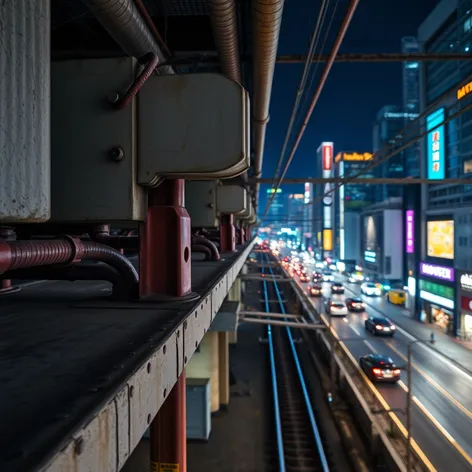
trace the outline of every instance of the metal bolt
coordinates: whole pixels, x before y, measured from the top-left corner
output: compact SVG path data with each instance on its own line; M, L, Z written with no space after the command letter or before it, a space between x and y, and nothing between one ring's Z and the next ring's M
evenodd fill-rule
M116 147L111 149L109 154L110 154L111 159L116 162L120 162L124 157L124 153L123 149L119 147Z
M213 209L214 208L214 204L213 203L209 203L211 204L208 204L208 208Z
M120 97L120 96L117 92L113 92L108 95L108 101L113 104L117 103L119 101Z
M81 455L84 451L84 442L83 438L78 438L75 442L75 451L76 455Z

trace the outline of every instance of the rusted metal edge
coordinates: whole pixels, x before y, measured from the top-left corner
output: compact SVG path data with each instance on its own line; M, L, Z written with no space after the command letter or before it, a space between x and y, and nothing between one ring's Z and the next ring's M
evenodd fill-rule
M121 469L137 445L196 349L205 334L247 259L255 243L255 237L245 248L227 271L201 300L197 307L193 308L173 330L169 335L122 385L110 395L101 408L90 418L85 419L82 425L52 451L47 463L35 470L42 472L62 472L72 470L84 471L117 472Z

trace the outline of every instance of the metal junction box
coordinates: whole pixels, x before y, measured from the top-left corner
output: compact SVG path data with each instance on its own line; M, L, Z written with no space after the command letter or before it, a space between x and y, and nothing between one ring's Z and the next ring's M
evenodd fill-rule
M239 220L240 219L247 220L251 219L254 214L254 209L252 205L252 203L251 203L249 204L248 204L243 212L237 215Z
M136 102L121 110L115 110L108 99L112 93L126 91L136 76L136 61L127 59L93 59L68 61L52 63L52 220L61 222L82 221L135 221L144 220L146 209L143 189L137 185Z
M182 75L152 76L145 84L139 94L139 120L138 147L139 151L138 182L142 185L152 185L158 176L176 176L192 179L204 180L220 178L232 178L246 171L250 167L249 137L249 95L241 85L220 74L189 74Z
M63 61L52 64L52 143L51 194L52 220L56 222L138 222L144 220L146 212L145 186L153 186L161 175L200 180L234 177L247 170L250 164L249 143L249 100L247 92L238 84L221 75L207 74L151 76L131 103L123 109L117 110L113 107L111 98L118 93L122 96L134 81L141 69L135 60L130 58L112 58Z
M244 187L237 185L219 185L217 188L217 208L218 214L229 214L238 215L243 213L247 206L247 192Z
M218 226L218 222L216 206L216 191L218 181L187 181L185 184L185 206L191 218L191 223L192 227L198 227L213 228Z

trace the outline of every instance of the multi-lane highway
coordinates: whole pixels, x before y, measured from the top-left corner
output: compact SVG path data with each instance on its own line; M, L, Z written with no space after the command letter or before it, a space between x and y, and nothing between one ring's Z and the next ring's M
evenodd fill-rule
M429 348L416 343L413 347L412 378L413 411L412 418L412 434L422 451L431 463L431 470L451 472L472 471L472 377L449 360ZM329 282L323 284L324 297L331 297L342 300L354 296L360 296L366 303L366 311L362 313L351 313L345 318L332 317L332 325L341 340L346 339L344 343L356 359L368 353L388 354L398 366L406 366L408 345L415 340L414 336L398 326L394 338L385 338L374 336L365 330L364 321L370 315L378 316L386 311L402 310L390 305L385 309L384 300L360 295L360 285L346 283L344 275L336 274L336 281L342 281L346 289L345 295L331 295ZM397 385L379 385L375 386L390 408L404 410L406 406L406 370ZM311 298L312 304L319 313L324 313L324 298ZM406 419L404 412L398 411L396 416L406 425ZM303 283L295 276L296 282L306 290L308 283ZM314 268L306 266L310 275Z

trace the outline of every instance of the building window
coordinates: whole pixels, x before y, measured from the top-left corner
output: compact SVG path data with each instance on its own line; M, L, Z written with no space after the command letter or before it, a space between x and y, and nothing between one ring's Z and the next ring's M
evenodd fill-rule
M466 19L463 24L463 32L466 33L472 28L472 17L470 17Z
M392 271L391 256L386 256L385 259L385 273L390 274Z

